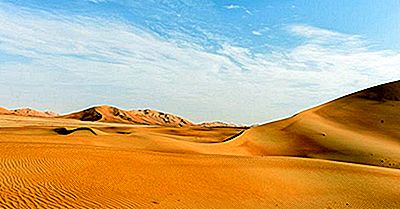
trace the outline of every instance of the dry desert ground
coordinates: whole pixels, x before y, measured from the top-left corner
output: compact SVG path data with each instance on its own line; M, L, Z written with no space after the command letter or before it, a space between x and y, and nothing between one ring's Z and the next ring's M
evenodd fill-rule
M108 106L102 106L64 116L52 114L32 115L27 111L15 114L5 109L0 109L0 194L0 208L256 208L400 208L400 82L393 82L355 93L302 112L290 118L250 128L227 126L211 126L197 125L179 117L152 111L124 111Z

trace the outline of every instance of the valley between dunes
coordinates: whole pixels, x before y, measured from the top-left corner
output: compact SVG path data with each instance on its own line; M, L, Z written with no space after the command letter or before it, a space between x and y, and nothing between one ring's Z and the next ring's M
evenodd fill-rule
M290 118L250 128L230 126L219 123L215 125L198 125L179 117L153 111L125 111L106 106L97 107L63 116L39 113L28 110L20 111L11 111L0 109L0 177L0 208L257 208L400 208L400 82L393 82L355 93L302 112Z

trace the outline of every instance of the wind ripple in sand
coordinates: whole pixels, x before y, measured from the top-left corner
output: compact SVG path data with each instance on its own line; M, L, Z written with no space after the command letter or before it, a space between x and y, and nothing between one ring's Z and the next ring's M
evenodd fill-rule
M46 151L42 153L42 156L27 154L36 152L28 149L16 149L16 147L6 144L1 147L17 151L12 153L3 152L0 162L0 208L107 208L125 208L135 206L128 201L108 200L101 203L91 200L94 196L85 195L91 188L79 186L80 182L71 177L74 173L79 175L85 168L85 164L90 163L83 158L76 160L71 160L66 156L60 158L56 157L48 157ZM74 156L73 150L70 156ZM67 185L66 189L63 185ZM61 149L60 152L64 153Z
M260 158L179 154L164 154L152 152L124 151L113 149L106 149L93 146L46 144L44 139L44 143L28 143L3 142L0 147L0 208L173 208L273 208L277 206L285 208L318 208L324 207L345 208L348 203L354 208L375 208L379 206L391 208L399 204L398 198L399 192L398 180L400 176L399 170L325 161L283 157L277 158Z
M60 162L56 162L46 159L33 159L29 158L25 159L6 159L2 158L0 162L0 178L1 182L0 187L0 206L7 208L61 208L59 207L68 208L86 207L89 208L99 207L100 205L77 195L78 191L71 190L71 188L65 189L61 186L55 183L43 181L47 178L38 179L39 176L46 176L48 171L54 166L62 171L69 170Z

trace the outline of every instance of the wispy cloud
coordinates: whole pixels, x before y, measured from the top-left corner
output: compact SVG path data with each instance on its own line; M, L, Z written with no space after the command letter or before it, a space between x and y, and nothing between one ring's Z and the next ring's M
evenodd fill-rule
M260 36L264 34L266 32L270 31L270 28L269 27L265 27L259 30L253 30L252 33L253 35Z
M234 5L233 4L225 6L225 8L230 9L238 9L242 8L238 5Z
M292 48L281 49L266 53L255 53L250 49L235 45L226 41L220 42L220 50L212 53L193 43L179 44L179 40L162 39L153 33L116 20L107 20L103 18L78 16L62 16L42 11L18 8L7 4L0 4L0 53L24 57L30 61L6 63L0 65L0 100L10 104L28 104L27 97L34 98L28 101L38 105L47 103L61 109L73 110L90 104L108 102L127 108L138 106L155 108L184 115L196 121L219 119L244 123L259 122L289 115L301 109L371 85L400 78L400 54L396 52L370 49L360 36L349 35L306 25L291 25L286 28L289 34L303 38L304 42Z
M109 1L107 0L86 0L93 3L103 3Z
M261 32L257 31L252 31L252 34L257 36L261 36L263 34Z
M252 15L252 12L245 7L239 5L229 4L231 5L226 5L225 8L228 9L240 9L244 11L246 13L250 15Z
M311 26L307 25L298 24L294 24L287 27L286 29L293 34L308 39L308 42L312 42L321 44L332 43L334 42L340 44L336 46L351 45L355 47L366 47L367 43L363 40L361 36L357 35L353 35L345 34L334 31Z

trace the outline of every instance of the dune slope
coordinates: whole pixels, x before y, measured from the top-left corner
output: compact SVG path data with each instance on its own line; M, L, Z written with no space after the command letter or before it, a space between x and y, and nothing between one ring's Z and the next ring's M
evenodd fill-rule
M335 160L342 161L396 168L400 168L400 82L398 81L370 88L333 101L300 113L290 118L252 128L248 130L241 136L230 142L230 146L242 147L252 154L259 155L295 156Z

